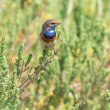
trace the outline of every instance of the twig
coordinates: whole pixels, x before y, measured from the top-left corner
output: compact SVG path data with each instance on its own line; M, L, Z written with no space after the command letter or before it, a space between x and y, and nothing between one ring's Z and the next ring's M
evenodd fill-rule
M74 0L69 0L68 4L67 15L68 16L70 16L71 15L74 4Z
M65 23L67 25L69 25L70 21L70 17L74 6L74 0L69 0L68 2L67 13L67 17Z
M54 58L55 54L51 57L51 58L47 60L46 58L44 62L42 63L44 64L40 64L38 67L35 67L34 72L34 73L27 78L19 87L20 91L21 94L25 89L26 88L31 84L33 80L37 78L38 74L43 70L44 70L44 66L45 68L50 62L51 64L51 60Z
M102 0L98 0L98 17L102 17L103 15L103 5Z

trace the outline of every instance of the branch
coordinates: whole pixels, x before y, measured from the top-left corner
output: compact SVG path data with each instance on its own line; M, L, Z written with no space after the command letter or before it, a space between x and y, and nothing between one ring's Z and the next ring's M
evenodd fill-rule
M52 59L54 58L55 54L53 55L49 58L46 58L49 56L45 57L44 58L43 62L41 62L41 64L39 66L35 67L34 72L34 73L27 78L19 87L20 91L21 94L25 89L26 88L31 84L33 80L37 78L40 72L45 69L48 64L51 63ZM45 56L48 54L43 55Z

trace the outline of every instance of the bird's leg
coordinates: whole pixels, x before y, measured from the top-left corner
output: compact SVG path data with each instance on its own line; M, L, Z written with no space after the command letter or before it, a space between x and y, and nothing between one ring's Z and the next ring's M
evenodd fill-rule
M43 50L43 55L46 55L47 51L46 53L46 49Z
M47 55L48 53L48 49L47 45L44 49L43 53L45 54L43 55Z

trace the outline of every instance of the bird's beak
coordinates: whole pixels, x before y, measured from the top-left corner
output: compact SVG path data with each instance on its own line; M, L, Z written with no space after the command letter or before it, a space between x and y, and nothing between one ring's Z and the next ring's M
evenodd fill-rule
M57 26L61 24L61 23L57 21L54 22L55 26Z

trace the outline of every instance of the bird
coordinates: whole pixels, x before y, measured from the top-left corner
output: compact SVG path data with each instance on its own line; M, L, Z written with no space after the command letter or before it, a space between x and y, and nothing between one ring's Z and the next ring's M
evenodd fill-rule
M54 19L49 19L47 20L43 23L42 28L40 34L40 38L41 44L44 50L48 51L49 50L54 50L55 46L57 43L59 36L57 36L57 34L55 30L57 28L55 27L61 24L61 23Z

